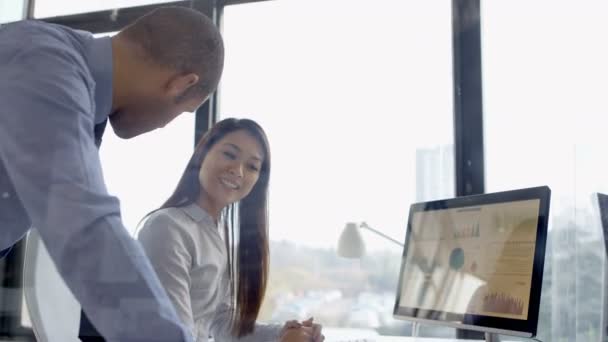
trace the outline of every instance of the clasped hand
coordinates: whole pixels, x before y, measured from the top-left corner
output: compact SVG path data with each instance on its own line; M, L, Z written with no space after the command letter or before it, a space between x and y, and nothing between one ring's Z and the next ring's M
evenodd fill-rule
M307 320L300 322L296 320L287 321L281 331L280 338L279 342L322 342L325 338L321 332L322 328L321 324L313 323L313 319L312 317Z

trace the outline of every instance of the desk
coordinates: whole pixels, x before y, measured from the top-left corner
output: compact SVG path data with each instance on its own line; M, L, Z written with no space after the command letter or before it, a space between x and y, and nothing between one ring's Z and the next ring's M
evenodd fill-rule
M441 338L419 337L390 336L374 336L372 337L368 337L364 339L348 339L332 338L326 338L325 342L468 342L483 342L483 340L455 339L457 338ZM501 339L501 342L516 342L512 341L506 340Z
M396 336L376 336L363 339L350 339L346 340L342 339L326 339L325 342L462 342L467 340L446 339L438 338L411 337ZM478 340L474 342L483 342Z

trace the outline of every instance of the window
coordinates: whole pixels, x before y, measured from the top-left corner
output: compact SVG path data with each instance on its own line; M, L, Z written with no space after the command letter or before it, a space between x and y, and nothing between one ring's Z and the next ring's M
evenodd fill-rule
M122 140L113 134L110 124L108 124L100 151L101 163L109 193L120 198L122 219L128 231L134 234L139 223L146 214L162 205L168 198L175 188L191 156L194 145L194 114L184 112L164 128L127 140Z
M608 34L608 2L585 0L581 2L540 0L530 2L519 0L510 2L488 1L482 3L482 46L485 124L487 192L547 184L552 188L550 231L546 258L538 337L544 341L590 341L599 339L602 287L603 254L604 250L599 220L592 211L591 193L608 191L608 159L605 152L605 126L608 121L608 102L605 95L608 79L608 47L604 43Z
M43 18L81 13L90 12L139 6L144 5L168 2L171 0L89 0L85 1L77 0L35 0L34 17L37 18Z
M25 17L26 7L26 0L0 0L0 24L10 22L16 21L20 20Z
M224 35L227 53L220 93L220 117L251 117L263 126L269 137L273 165L270 188L271 275L261 318L279 322L311 316L323 323L328 336L333 330L342 340L353 329L364 329L355 334L406 334L410 325L391 319L401 257L401 248L366 231L362 231L369 254L361 260L342 259L336 255L336 243L346 223L366 221L370 226L403 241L409 205L413 202L448 197L454 195L451 24L451 3L447 1L426 2L395 0L378 0L370 7L370 1L348 0L292 0L229 6L224 11Z

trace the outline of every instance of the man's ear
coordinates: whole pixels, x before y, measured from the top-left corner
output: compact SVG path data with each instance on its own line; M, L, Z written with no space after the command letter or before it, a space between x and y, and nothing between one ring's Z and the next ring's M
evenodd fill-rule
M180 97L183 95L195 85L199 82L199 76L194 73L188 73L186 74L177 75L169 80L168 87L168 91L171 97L175 98Z

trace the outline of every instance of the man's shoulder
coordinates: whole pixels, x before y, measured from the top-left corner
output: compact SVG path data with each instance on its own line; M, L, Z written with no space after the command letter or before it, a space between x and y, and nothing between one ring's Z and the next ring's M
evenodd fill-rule
M69 28L65 26L49 23L39 20L27 19L2 25L2 33L6 35L21 35L22 39L26 37L29 38L31 37L36 38L47 37L61 40L68 35L80 35L87 36L87 33Z
M29 54L35 54L42 51L60 52L65 55L69 54L78 55L82 55L84 51L86 43L93 38L91 33L84 31L76 30L60 25L45 22L37 20L25 20L6 24L0 30L0 39L6 47L14 52L26 52Z
M44 93L61 94L66 93L63 97L70 98L82 95L86 97L90 96L93 80L84 53L83 45L87 38L76 31L57 25L34 20L25 20L8 24L0 30L0 70L4 75L5 85L9 83L16 87L19 83L26 84L36 83L38 89L44 89Z

